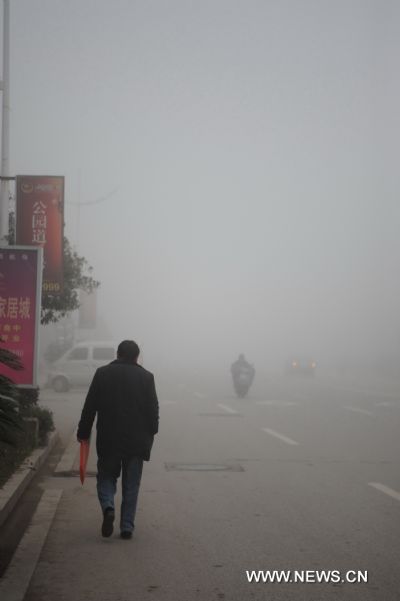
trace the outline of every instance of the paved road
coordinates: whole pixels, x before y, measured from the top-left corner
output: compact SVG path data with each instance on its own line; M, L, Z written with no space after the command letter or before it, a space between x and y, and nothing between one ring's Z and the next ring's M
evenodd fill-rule
M95 494L95 477L89 477L82 488L74 474L48 477L43 482L43 498L33 521L3 581L4 601L17 601L30 574L26 554L34 558L34 549L42 548L37 564L32 563L32 575L24 601L147 601L289 600L398 601L400 593L400 436L400 396L325 382L274 378L245 400L236 400L227 387L208 382L158 390L161 403L161 428L151 461L145 468L134 540L126 542L116 536L104 541L99 535L101 518ZM342 579L349 570L368 572L368 583L248 583L245 570L310 570L308 578L317 578L316 570L339 570ZM49 394L47 401L69 435L78 417L84 394L74 393L62 399ZM88 469L95 470L93 455ZM48 536L41 535L49 525Z

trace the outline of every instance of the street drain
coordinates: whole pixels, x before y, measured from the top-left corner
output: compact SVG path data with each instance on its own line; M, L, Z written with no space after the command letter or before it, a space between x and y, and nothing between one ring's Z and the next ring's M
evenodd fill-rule
M238 464L217 464L195 463L165 463L165 469L168 471L194 471L211 472L209 471L218 472L222 471L227 472L243 472L244 468Z

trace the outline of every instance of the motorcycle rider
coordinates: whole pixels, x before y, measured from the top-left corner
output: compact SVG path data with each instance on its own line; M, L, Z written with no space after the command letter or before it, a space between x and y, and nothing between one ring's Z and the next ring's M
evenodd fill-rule
M255 370L253 366L246 360L244 354L240 354L238 358L231 366L231 372L235 389L238 394L238 386L240 386L240 381L246 380L246 389L249 389L253 381L255 374Z
M243 354L239 354L238 358L231 366L231 371L232 375L238 374L244 371L245 373L250 372L254 375L254 371L255 373L254 367L245 359L245 355Z

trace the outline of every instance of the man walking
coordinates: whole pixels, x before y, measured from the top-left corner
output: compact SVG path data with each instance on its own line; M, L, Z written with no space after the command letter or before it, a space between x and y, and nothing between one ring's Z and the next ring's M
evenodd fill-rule
M96 371L88 392L82 412L77 434L78 441L90 439L93 422L97 412L97 436L96 445L98 458L97 469L97 493L103 513L102 534L104 538L112 535L115 514L114 499L118 478L122 470L122 499L120 521L120 536L124 539L130 539L133 533L137 501L143 466L143 460L149 461L154 435L158 432L159 410L153 374L146 370L137 363L140 350L135 341L125 340L118 345L117 359Z

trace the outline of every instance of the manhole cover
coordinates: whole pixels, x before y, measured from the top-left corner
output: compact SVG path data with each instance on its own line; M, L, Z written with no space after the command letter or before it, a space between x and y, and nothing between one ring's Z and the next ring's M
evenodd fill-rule
M218 413L206 412L202 412L198 414L198 416L205 417L211 417L236 418L240 417L241 419L244 415L237 413Z
M218 472L216 471L242 472L245 470L241 465L237 464L218 464L196 463L165 463L165 469L168 471L211 471Z

